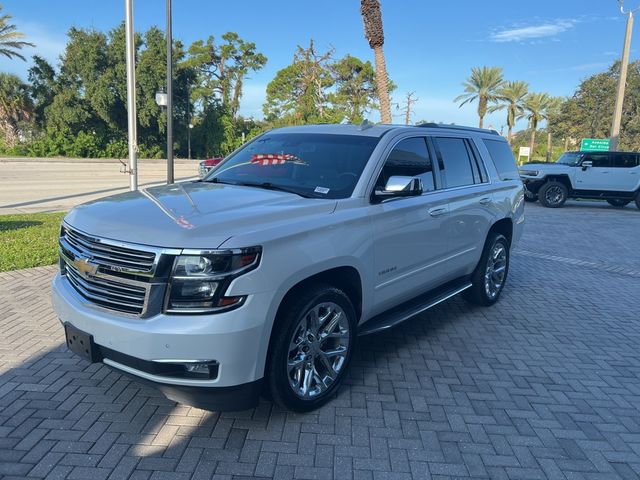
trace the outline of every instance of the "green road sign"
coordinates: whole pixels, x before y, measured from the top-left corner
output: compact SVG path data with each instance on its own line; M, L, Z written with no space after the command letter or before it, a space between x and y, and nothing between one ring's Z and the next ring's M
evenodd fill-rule
M581 146L580 151L609 151L610 145L610 139L590 139L586 138L581 140Z

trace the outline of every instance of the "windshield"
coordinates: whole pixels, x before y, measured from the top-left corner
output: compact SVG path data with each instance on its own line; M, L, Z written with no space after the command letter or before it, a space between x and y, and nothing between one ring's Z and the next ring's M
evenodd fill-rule
M560 156L556 162L556 163L561 164L572 166L577 166L581 162L582 154L578 152L567 152Z
M250 143L217 166L204 180L206 181L253 186L286 191L308 197L327 198L336 199L350 196L379 138L366 136L298 133L267 133Z

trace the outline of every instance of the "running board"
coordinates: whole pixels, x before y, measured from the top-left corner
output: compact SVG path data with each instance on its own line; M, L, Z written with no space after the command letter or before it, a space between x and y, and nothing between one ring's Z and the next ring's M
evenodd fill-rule
M449 283L437 289L422 295L378 315L372 318L360 326L358 335L362 336L382 331L393 327L445 301L471 287L472 283L465 279L463 282L460 281Z

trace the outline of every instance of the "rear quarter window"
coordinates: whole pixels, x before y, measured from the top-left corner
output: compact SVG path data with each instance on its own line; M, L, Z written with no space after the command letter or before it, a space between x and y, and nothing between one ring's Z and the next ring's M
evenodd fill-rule
M498 172L499 178L504 181L509 180L515 180L519 179L519 175L514 156L508 143L504 141L483 139L483 141Z

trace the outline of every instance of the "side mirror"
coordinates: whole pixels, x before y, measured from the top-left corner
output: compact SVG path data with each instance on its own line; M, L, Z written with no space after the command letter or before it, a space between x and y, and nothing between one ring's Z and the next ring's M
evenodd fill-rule
M391 176L388 180L383 190L379 189L374 190L373 199L380 202L393 198L409 197L414 196L420 196L423 192L422 181L418 178L406 176Z
M581 167L582 165L582 170L585 171L589 168L593 166L593 165L592 161L586 160L582 162Z

